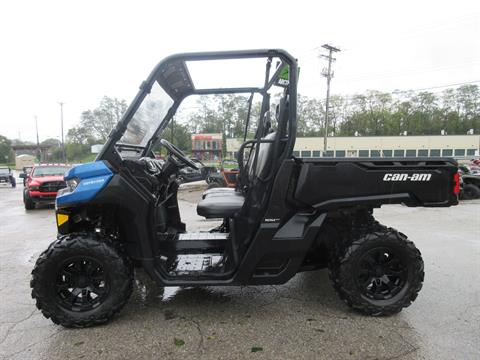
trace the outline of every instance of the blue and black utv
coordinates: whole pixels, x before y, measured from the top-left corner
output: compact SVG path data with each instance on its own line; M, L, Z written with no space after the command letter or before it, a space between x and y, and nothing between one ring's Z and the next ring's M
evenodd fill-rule
M456 206L459 187L456 161L444 158L297 158L292 155L295 142L297 117L297 61L284 50L251 50L208 53L189 53L170 56L156 66L111 134L95 162L74 167L64 176L68 186L59 193L56 202L58 237L38 259L32 273L32 295L43 314L55 323L71 327L83 327L107 322L125 305L131 294L135 267L140 267L161 286L227 286L283 284L299 272L328 267L333 285L342 300L354 309L370 315L387 315L396 313L413 302L422 286L425 271L420 253L404 234L380 224L372 217L373 209L385 204L404 204L408 206ZM248 104L245 122L245 137L238 153L239 174L236 188L216 188L205 191L197 206L197 214L206 218L224 219L222 225L205 232L186 232L177 201L179 171L186 166L197 170L197 165L162 135L182 102L190 96L212 94L244 94ZM236 74L243 83L251 80L250 86L220 87L201 85L210 83L226 70ZM159 143L169 152L165 162L156 160L151 149ZM261 100L260 112L253 118L252 100L255 96Z

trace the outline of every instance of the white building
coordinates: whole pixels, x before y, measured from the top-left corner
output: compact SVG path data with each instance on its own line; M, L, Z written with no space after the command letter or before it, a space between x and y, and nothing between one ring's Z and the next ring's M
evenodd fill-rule
M445 157L466 158L479 156L480 142L480 135L432 135L428 136L385 136L329 137L326 156L331 157L432 157L440 156ZM301 157L321 157L323 146L324 137L297 137L294 149L294 156ZM242 143L242 139L227 139L227 149L228 157L234 157Z

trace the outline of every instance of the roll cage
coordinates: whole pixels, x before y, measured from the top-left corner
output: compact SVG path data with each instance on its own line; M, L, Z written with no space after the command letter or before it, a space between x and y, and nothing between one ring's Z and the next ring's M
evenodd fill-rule
M190 95L199 95L232 94L239 93L250 94L248 115L245 130L245 141L253 95L254 93L260 94L263 98L260 116L261 120L269 110L270 102L268 91L275 85L281 85L284 89L284 98L288 100L287 114L279 119L278 128L283 130L282 137L278 136L274 146L274 153L278 155L280 141L287 143L283 150L283 156L291 155L295 143L296 127L296 120L297 78L298 72L296 60L286 51L278 49L265 49L263 50L254 50L211 52L185 53L169 56L160 62L141 85L137 94L116 127L112 130L104 147L97 157L97 160L106 160L113 166L120 165L121 157L117 150L118 147L132 151L141 156L145 156L151 153L152 148L172 119L183 100ZM194 62L218 60L259 59L265 58L265 77L262 87L232 87L210 88L196 88L188 69L187 62ZM151 91L156 82L172 98L173 103L157 127L144 146L128 144L121 144L120 140L144 100ZM261 138L264 130L262 121L259 121L255 139L249 141L250 144L263 142ZM272 59L279 60L272 70ZM287 74L288 81L284 76Z

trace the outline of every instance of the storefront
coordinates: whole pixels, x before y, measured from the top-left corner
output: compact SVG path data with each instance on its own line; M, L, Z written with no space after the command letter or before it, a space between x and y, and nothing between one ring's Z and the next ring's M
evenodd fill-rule
M223 137L221 133L216 133L212 134L196 134L192 135L192 153L193 157L198 159L202 161L210 161L214 162L221 161L222 159L223 141Z

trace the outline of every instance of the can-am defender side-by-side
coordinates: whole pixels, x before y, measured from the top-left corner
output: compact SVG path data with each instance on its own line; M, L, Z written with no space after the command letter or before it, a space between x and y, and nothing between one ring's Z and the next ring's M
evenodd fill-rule
M140 265L160 286L207 286L284 284L298 272L328 267L333 286L342 300L354 309L370 315L387 315L396 313L413 302L422 286L424 270L420 252L404 234L378 223L372 216L373 209L385 204L404 204L408 206L456 206L459 184L456 162L452 159L436 158L297 158L292 155L296 135L298 70L296 60L284 50L254 50L225 52L180 54L167 57L156 66L115 128L95 162L74 167L64 176L68 186L57 195L56 214L59 237L39 257L32 272L32 295L44 316L63 326L83 327L107 322L124 306L132 292L133 268ZM222 188L206 190L197 206L197 213L203 217L224 219L222 225L205 232L187 232L181 217L177 200L179 170L185 167L198 168L181 150L163 138L162 134L182 102L188 95L243 94L249 99L244 141L238 153L239 173L236 189ZM250 87L207 87L200 84L219 78L217 73L228 66L242 81L253 79L259 69L261 74ZM159 141L170 153L164 163L156 160L151 149ZM258 118L250 120L253 96L263 99Z

